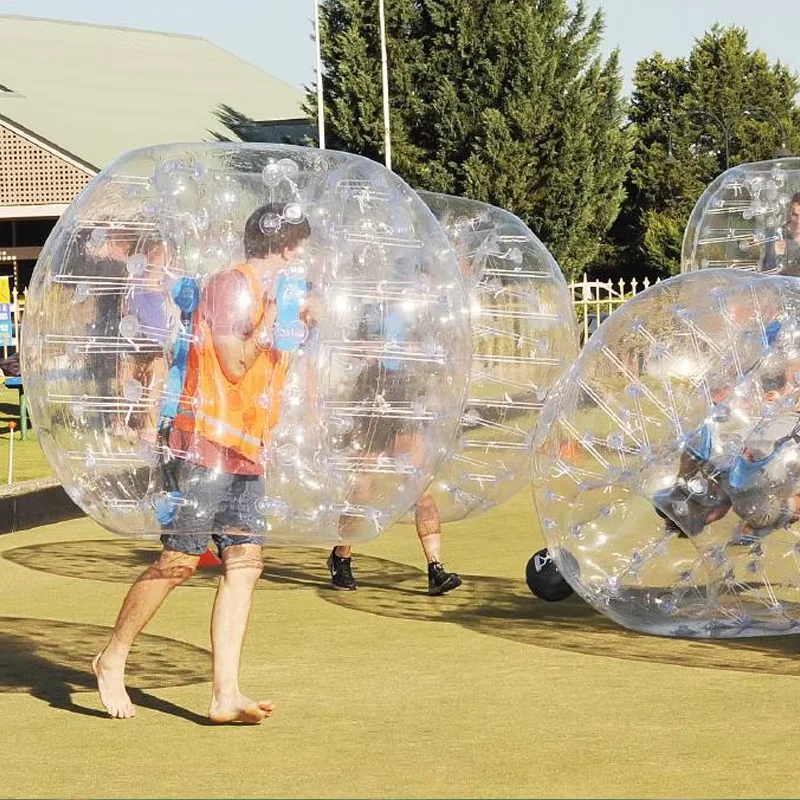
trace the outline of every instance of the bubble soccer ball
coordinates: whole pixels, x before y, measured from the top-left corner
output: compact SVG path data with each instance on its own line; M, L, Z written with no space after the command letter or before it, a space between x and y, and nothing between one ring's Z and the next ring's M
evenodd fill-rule
M533 455L535 498L543 532L555 565L583 599L624 626L651 633L680 636L737 637L794 632L800 623L800 350L800 283L790 278L758 276L730 270L709 270L676 277L649 289L626 303L598 329L573 367L556 387L542 412Z
M577 323L569 290L562 272L548 250L521 220L508 212L485 203L439 194L420 192L420 197L431 208L455 249L467 286L472 324L473 358L467 401L453 453L429 489L444 521L458 520L483 512L503 503L528 484L530 451L534 427L548 391L577 355Z
M740 165L730 169L714 180L703 193L692 212L683 240L681 260L682 273L711 268L731 268L754 272L800 276L800 162L800 158L781 159Z
M270 543L323 543L366 540L380 533L403 513L429 483L447 455L460 420L470 359L470 332L465 290L453 251L431 212L401 180L372 161L344 154L272 145L205 144L160 146L128 153L102 172L62 217L47 243L32 279L23 336L22 366L31 412L44 451L70 496L93 518L116 533L152 537L164 531L203 535L218 529L259 533Z

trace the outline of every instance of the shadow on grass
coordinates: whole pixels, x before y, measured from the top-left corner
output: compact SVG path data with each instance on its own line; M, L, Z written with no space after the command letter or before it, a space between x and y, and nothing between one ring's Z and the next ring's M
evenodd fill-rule
M120 540L87 540L68 542L56 542L21 547L3 551L2 558L33 570L62 576L115 583L131 584L154 561L161 549L159 541L118 539ZM324 551L307 548L287 548L265 548L265 576L268 580L259 583L258 589L323 587L328 585ZM216 588L221 568L201 568L187 581L186 586Z
M375 586L366 597L357 592L331 594L325 598L339 605L370 613L406 619L457 624L476 632L514 641L521 644L618 659L660 663L691 667L800 676L800 636L782 636L733 640L676 639L645 635L624 629L575 596L560 603L548 603L534 598L523 581L516 582L503 578L464 575L464 586L443 597L431 598L409 587ZM420 574L415 581L417 586L424 577ZM360 558L357 573L362 574Z
M20 416L19 411L19 405L15 403L10 403L0 402L0 422L7 422L9 418L18 421Z
M82 706L74 702L72 695L77 692L95 691L96 687L90 664L93 657L107 642L110 630L105 627L34 618L0 617L0 693L26 693L46 702L52 707L83 715L105 718L106 714L99 709ZM211 724L208 719L148 693L145 689L189 685L209 681L209 653L204 649L163 637L144 634L138 640L127 669L127 678L131 699L138 706L173 715L204 725Z
M259 591L298 589L313 590L325 601L356 611L391 618L459 625L478 633L513 641L520 644L611 658L706 668L800 676L800 635L734 640L671 639L644 635L623 629L575 597L554 605L533 598L523 580L464 574L464 586L442 597L427 597L426 575L416 567L359 554L353 562L360 589L355 592L332 591L325 566L326 551L306 547L266 548L264 581L259 582ZM159 552L159 543L119 539L48 543L6 550L2 557L27 568L70 577L131 584ZM186 585L211 588L216 586L219 568L199 570Z

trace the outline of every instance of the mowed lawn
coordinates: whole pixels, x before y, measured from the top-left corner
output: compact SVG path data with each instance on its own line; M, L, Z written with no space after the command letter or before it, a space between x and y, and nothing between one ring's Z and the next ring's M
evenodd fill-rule
M6 485L9 477L10 433L9 423L13 422L16 426L14 437L13 466L11 476L13 483L51 475L52 471L41 450L34 430L29 429L25 442L21 439L18 390L6 388L0 381L0 485Z
M0 741L3 757L0 797L797 797L800 789L795 757L800 725L800 639L796 637L728 643L674 641L627 633L574 599L553 606L533 599L523 581L525 562L540 543L527 493L489 515L446 529L446 562L465 576L464 587L443 598L427 598L421 553L413 529L400 525L356 555L354 566L361 585L356 593L336 593L327 586L324 551L295 548L267 550L265 575L256 592L242 673L244 691L276 700L276 715L259 728L213 728L204 723L209 694L208 628L217 572L204 569L169 599L136 647L128 672L139 714L129 722L105 719L93 690L88 664L107 636L127 587L158 550L154 543L119 539L84 519L0 537Z

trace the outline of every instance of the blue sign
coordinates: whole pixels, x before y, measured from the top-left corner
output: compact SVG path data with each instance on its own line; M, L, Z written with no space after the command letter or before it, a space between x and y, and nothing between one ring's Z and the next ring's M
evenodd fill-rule
M14 344L14 335L12 311L12 305L8 303L0 303L0 346L9 346Z

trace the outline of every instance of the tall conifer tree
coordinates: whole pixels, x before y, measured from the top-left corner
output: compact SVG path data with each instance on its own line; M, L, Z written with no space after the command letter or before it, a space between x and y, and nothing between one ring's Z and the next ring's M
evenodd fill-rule
M621 127L625 109L620 99L621 81L617 52L604 60L599 56L603 27L601 12L589 18L582 0L573 11L564 0L387 0L393 168L415 188L467 196L506 208L524 219L552 250L566 272L574 276L596 259L604 236L617 215L622 200L629 142ZM326 0L321 9L324 92L328 146L382 160L384 147L377 0ZM307 113L316 117L316 94L312 87L307 96Z
M795 76L781 63L771 64L764 52L749 49L747 33L743 28L715 26L698 40L688 58L665 59L659 52L637 64L630 114L635 143L624 208L611 234L620 246L617 255L626 273L663 275L678 272L682 236L693 206L708 184L728 166L767 159L798 150L798 113L794 99L800 87Z

